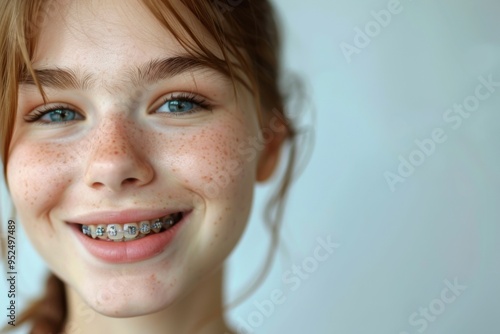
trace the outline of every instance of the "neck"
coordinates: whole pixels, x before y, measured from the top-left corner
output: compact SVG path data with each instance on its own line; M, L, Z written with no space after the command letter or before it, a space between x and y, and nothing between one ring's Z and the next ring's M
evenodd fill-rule
M113 318L102 315L89 308L75 291L70 287L66 285L67 297L68 315L63 333L71 333L75 331L82 334L111 333L130 334L128 333L171 334L228 334L233 333L228 328L223 317L222 285L223 281L223 270L220 269L184 297L167 308L156 313L136 317L124 318Z

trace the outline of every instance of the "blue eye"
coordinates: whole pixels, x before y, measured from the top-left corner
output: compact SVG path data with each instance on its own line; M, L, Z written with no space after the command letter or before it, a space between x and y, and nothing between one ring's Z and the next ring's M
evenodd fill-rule
M52 107L44 107L43 109L35 111L32 115L25 116L26 122L35 122L45 124L51 124L64 123L84 119L84 117L79 113L67 107L63 106L56 106Z
M185 100L181 100L177 99L179 100L170 100L163 104L157 111L160 112L182 113L184 113L189 112L198 107L197 104L192 101Z
M49 120L46 118L49 118L51 122L64 122L71 121L76 119L76 112L71 110L63 109L57 109L48 112L39 119L44 121Z
M179 95L171 96L164 100L163 104L155 112L159 113L178 115L182 115L194 113L203 110L211 110L211 106L202 98L196 95L191 93L187 94L183 93Z

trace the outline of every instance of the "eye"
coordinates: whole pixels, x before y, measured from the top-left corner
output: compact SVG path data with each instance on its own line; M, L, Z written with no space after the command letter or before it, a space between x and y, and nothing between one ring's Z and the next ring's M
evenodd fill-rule
M170 100L165 103L162 107L158 109L158 112L172 112L176 113L183 112L187 112L191 111L197 107L197 106L194 102L190 101L180 100Z
M197 112L203 110L210 110L210 105L202 98L196 95L192 94L178 94L180 95L171 96L164 100L163 104L155 111L158 113L165 113L177 115L189 114Z
M49 107L45 107L39 110L34 111L31 115L26 116L25 118L27 122L34 122L46 124L65 123L77 120L81 120L85 118L79 113L65 106L53 106Z
M40 120L48 121L50 119L51 122L65 122L75 120L77 116L77 114L75 111L62 109L58 109L56 110L50 111L40 118Z

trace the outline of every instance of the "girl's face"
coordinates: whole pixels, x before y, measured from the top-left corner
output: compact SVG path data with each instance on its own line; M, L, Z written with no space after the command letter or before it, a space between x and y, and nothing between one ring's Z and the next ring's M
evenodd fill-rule
M8 165L8 181L12 197L27 234L53 271L81 296L91 307L104 314L126 316L150 313L168 306L218 269L243 232L251 206L253 187L260 172L258 165L263 165L257 143L260 131L255 105L248 91L238 88L236 97L229 77L196 62L140 2L117 1L66 1L47 11L33 60L48 99L47 105L29 77L20 84L19 103ZM175 223L174 228L158 233L141 228L141 222L154 223L158 218L163 230ZM82 234L82 225L86 225L94 237ZM204 33L192 21L197 36ZM207 35L200 39L214 46Z

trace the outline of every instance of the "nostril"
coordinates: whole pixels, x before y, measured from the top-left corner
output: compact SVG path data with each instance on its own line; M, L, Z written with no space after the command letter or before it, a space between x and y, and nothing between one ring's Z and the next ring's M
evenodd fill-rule
M132 184L138 181L136 178L128 178L124 180L123 180L122 184Z

